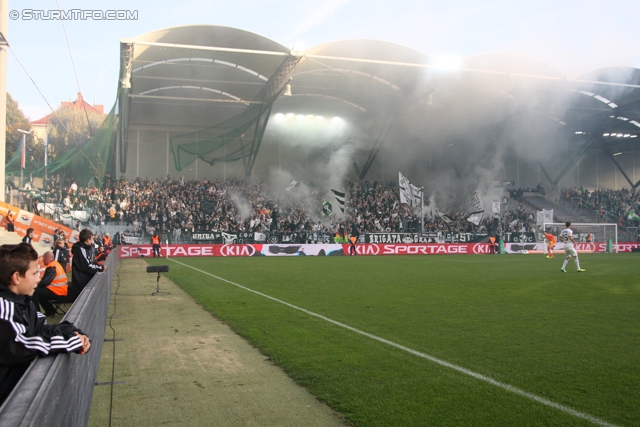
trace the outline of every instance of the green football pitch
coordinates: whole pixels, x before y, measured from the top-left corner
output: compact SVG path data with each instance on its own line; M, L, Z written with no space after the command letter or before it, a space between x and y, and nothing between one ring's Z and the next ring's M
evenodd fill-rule
M523 426L640 425L640 260L637 254L597 254L580 256L585 273L578 273L572 260L563 274L560 270L563 258L548 259L541 255L310 257L197 258L147 259L150 264L170 264L169 278L286 371L288 375L357 426Z

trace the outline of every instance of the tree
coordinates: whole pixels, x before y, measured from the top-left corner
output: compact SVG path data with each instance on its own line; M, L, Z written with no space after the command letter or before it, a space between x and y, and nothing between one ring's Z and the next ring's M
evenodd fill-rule
M20 148L23 134L17 130L19 129L29 131L31 128L30 121L19 108L18 104L7 92L6 109L6 160L9 161ZM35 145L33 135L29 134L27 137L27 147Z
M91 110L86 111L82 108L65 105L56 110L55 114L50 115L49 121L50 125L49 136L49 154L54 158L72 148L84 146L91 138L102 123L106 116Z

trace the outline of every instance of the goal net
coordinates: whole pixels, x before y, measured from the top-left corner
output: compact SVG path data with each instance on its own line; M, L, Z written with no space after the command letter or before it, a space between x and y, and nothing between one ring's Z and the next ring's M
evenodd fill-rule
M573 237L576 242L575 248L580 253L588 252L593 253L618 252L618 241L617 224L613 223L572 223ZM544 242L546 247L545 233L549 233L556 237L557 243L555 249L556 253L564 251L563 243L558 238L560 232L566 227L564 223L544 223L542 229L544 233L540 233L539 238L539 242Z

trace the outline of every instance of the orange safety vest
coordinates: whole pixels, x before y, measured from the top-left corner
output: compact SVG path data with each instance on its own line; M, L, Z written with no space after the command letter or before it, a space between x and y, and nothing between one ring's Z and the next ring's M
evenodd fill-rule
M157 245L159 245L160 244L159 237L160 236L152 236L152 244Z
M103 245L106 247L110 246L111 242L111 238L107 236L104 236L103 241Z
M62 266L57 261L53 260L45 268L54 267L56 271L56 275L52 282L46 287L50 290L55 294L59 296L67 296L68 285L68 281L66 273Z

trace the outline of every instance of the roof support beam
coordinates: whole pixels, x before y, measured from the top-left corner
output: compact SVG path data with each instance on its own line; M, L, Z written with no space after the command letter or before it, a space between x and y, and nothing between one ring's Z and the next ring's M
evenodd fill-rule
M544 167L541 163L542 162L538 162L538 164L543 173L547 179L548 179L549 183L553 184L553 180L552 180Z
M584 144L576 153L572 159L568 162L564 168L559 174L557 178L552 182L553 187L556 188L560 180L563 179L566 174L574 167L576 162L582 158L585 154L588 148L592 146L595 141L600 137L594 136Z
M243 158L245 169L245 177L249 178L252 173L271 112L273 104L290 80L294 70L301 59L300 56L291 55L286 58L269 80L256 99L262 102L257 120L250 152L246 160Z
M626 180L630 185L633 189L635 189L637 185L633 183L624 170L617 161L614 155L608 150L604 150L605 152L610 158L618 169L623 175Z
M210 46L192 45L165 43L140 41L124 39L120 42L127 42L136 45L178 49L207 51L235 53L241 53L255 55L280 56L289 56L291 52L262 51L260 50L254 50L230 48L216 47Z
M391 112L385 119L376 140L362 169L358 176L360 180L364 179L377 156L389 132L396 120L400 112L404 109L418 101L423 99L434 92L441 79L438 77L429 84L426 91L421 91L416 87L419 82L416 81L412 86L405 89L398 95L400 95L392 107Z
M225 99L214 99L198 98L182 97L168 96L146 95L139 95L129 94L128 97L134 99L139 98L148 99L171 100L183 100L188 101L209 102L216 103L239 104L262 104L262 101L249 101L245 100Z

